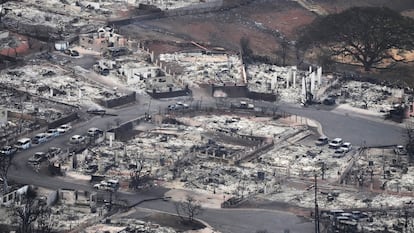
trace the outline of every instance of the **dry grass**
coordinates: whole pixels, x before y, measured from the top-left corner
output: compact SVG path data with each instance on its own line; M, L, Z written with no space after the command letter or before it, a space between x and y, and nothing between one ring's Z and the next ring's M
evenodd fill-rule
M134 32L133 37L143 40L154 40L161 41L161 43L154 43L150 46L157 52L171 52L195 49L195 47L183 47L177 46L172 43L162 44L166 41L174 42L179 41L184 42L195 41L205 45L222 47L233 53L239 52L239 44L242 37L249 38L251 47L255 54L262 56L268 56L273 59L277 57L275 52L280 47L274 32L278 32L290 40L296 40L298 29L311 22L317 16L303 8L298 4L288 0L261 0L226 11L166 18L142 22L143 26L137 25L128 25L125 31ZM354 6L387 6L395 10L404 11L405 15L414 16L414 0L346 0L312 0L317 4L332 13ZM398 65L390 69L384 69L372 74L382 79L393 80L397 79L414 87L414 75L412 63ZM288 53L288 64L295 65L297 59L292 48ZM317 59L308 59L313 63L317 63ZM350 71L357 71L360 69L351 67Z

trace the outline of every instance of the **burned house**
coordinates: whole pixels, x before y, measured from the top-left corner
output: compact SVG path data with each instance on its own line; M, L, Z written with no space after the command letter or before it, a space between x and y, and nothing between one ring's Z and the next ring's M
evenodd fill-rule
M79 35L79 43L81 46L94 51L100 52L108 48L112 48L125 47L127 44L127 39L123 37L123 36L116 33L115 32L113 28L107 27L102 27L97 30L97 31L92 33L84 34Z

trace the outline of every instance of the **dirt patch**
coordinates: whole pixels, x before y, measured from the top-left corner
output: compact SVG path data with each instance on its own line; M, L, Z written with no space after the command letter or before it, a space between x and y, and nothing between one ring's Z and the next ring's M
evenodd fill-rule
M146 21L142 22L138 25L129 25L128 31L147 29L152 32L140 33L134 33L139 38L144 38L148 40L162 38L162 40L175 38L179 41L193 41L214 46L223 47L234 52L239 52L240 38L245 37L249 39L252 50L257 54L267 56L275 56L274 52L278 49L280 37L286 37L290 40L294 40L296 35L297 28L311 22L315 18L314 14L309 12L296 3L288 0L259 0L247 5L244 5L228 10L203 14L172 17Z
M159 224L159 225L173 228L174 229L179 232L187 231L192 230L197 230L205 228L206 226L200 222L196 221L189 223L191 222L183 222L182 219L177 216L161 213L156 213L149 216L145 216L143 220L148 221Z
M189 41L191 40L202 43L210 43L210 44L226 48L233 51L238 51L240 39L243 37L249 38L251 47L256 51L260 53L266 53L273 50L277 47L275 40L272 35L262 32L254 27L254 26L246 23L238 22L222 15L217 17L209 16L208 18L198 17L179 17L168 23L166 23L164 19L154 22L150 22L153 26L160 27L168 31L173 31L179 37L184 37Z
M302 8L297 7L285 10L277 12L271 12L255 14L252 15L252 18L259 22L263 23L264 26L273 30L277 30L285 36L291 40L295 40L297 33L297 29L302 27L312 22L315 18L314 14Z
M409 17L414 18L414 9L410 10L406 10L400 13L403 15Z

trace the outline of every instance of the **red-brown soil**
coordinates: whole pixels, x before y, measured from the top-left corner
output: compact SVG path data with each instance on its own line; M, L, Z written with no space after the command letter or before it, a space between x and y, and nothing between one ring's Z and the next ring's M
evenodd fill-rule
M291 41L296 39L298 29L312 22L317 16L295 2L288 0L258 0L246 5L240 6L229 10L213 12L202 14L191 15L172 17L145 21L132 27L130 25L127 31L137 31L138 33L134 35L143 40L150 40L157 39L162 40L195 41L204 44L210 44L213 46L218 46L238 52L240 39L243 37L249 38L251 47L256 54L272 56L279 46L280 35ZM397 0L393 1L383 0L351 0L347 1L337 0L313 0L312 2L320 6L331 13L340 11L353 6L386 6L398 11L404 11L405 14L411 15L414 8L414 1L410 0ZM152 33L147 32L152 30Z
M210 48L215 47L225 48L227 52L236 53L240 52L240 39L244 37L248 38L254 54L269 57L274 61L281 58L276 55L279 49L281 39L285 38L291 42L297 39L299 29L310 23L318 16L292 0L256 0L249 4L226 10L207 13L172 17L144 21L123 27L123 32L131 33L134 38L145 41L151 41L156 40L157 42L148 44L150 48L157 53L193 50L198 48L188 43L194 41ZM414 1L410 0L346 0L306 0L317 5L330 13L338 12L353 6L386 6L401 12L405 15L414 17ZM297 65L296 56L294 47L290 46L287 56L287 65ZM406 74L410 74L411 66L407 64L407 70ZM191 45L184 46L176 41Z
M241 37L245 37L249 39L251 47L256 54L274 56L274 52L279 48L278 37L281 35L289 40L294 40L298 28L311 22L316 16L296 3L288 0L263 0L229 10L196 15L192 15L164 18L156 20L151 20L143 22L143 26L139 25L135 25L135 29L129 28L129 30L139 30L135 35L144 40L150 39L154 39L154 35L142 32L150 28L158 32L160 37L175 37L179 40L190 41L195 41L204 44L223 47L234 52L238 52Z

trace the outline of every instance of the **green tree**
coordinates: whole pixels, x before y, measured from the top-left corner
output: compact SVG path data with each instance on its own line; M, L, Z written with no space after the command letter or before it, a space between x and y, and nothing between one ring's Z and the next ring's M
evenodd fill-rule
M368 71L376 64L387 58L392 58L389 50L394 49L410 50L414 48L414 20L403 16L396 12L384 7L353 7L339 13L325 16L317 19L304 29L298 41L299 48L305 50L314 46L319 47L327 47L331 51L331 55L339 55L352 57L356 61L362 64L365 70Z

